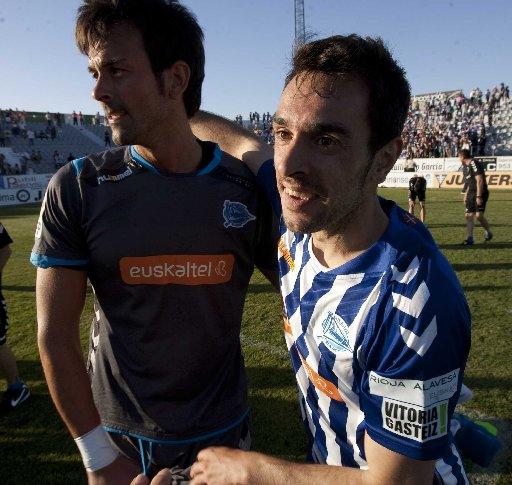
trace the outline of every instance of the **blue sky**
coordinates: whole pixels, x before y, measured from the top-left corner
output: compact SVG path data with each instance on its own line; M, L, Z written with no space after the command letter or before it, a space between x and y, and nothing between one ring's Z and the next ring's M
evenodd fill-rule
M501 82L512 83L512 0L305 0L306 28L320 37L336 34L356 33L382 37L405 69L414 94L461 88L467 93L475 86L485 89ZM203 108L231 117L241 113L246 118L249 111L274 112L290 61L294 30L294 0L183 0L185 4L195 13L205 32L206 64L206 78L203 90ZM74 109L89 113L97 112L97 105L89 96L94 82L87 71L86 58L79 54L74 44L74 20L80 0L0 0L0 106L30 110L70 112Z

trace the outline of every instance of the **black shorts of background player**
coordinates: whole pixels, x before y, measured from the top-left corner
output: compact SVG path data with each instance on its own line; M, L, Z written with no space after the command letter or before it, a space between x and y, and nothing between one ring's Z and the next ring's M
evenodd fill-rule
M426 180L423 176L419 175L414 175L409 181L409 190L408 194L409 208L409 213L414 216L415 205L417 197L420 207L420 220L425 223L426 213L426 209L425 205L426 197Z
M30 395L29 389L21 379L20 379L16 360L6 340L9 323L6 304L1 289L1 273L11 254L10 244L12 240L3 225L0 222L0 377L5 377L7 381L7 388L0 401L0 415L3 415L16 408L28 399Z
M493 238L493 234L490 229L490 225L484 215L489 195L484 168L482 164L478 161L471 159L469 150L463 149L459 153L459 158L461 162L464 178L464 185L466 189L464 196L467 237L462 243L463 245L472 246L474 242L473 235L474 224L476 219L484 229L484 240L489 241Z

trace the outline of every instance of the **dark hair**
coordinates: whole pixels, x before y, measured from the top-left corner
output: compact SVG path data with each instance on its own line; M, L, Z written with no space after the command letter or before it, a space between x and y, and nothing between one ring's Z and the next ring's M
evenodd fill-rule
M286 85L296 76L302 74L320 75L330 77L334 80L338 77L352 75L362 80L366 85L369 91L369 120L371 133L370 144L370 150L374 153L392 139L401 135L408 111L410 102L410 88L404 71L392 57L389 51L380 38L363 37L353 34L346 36L333 36L305 44L297 50L293 58L292 68L286 79ZM320 96L324 94L317 91Z
M463 156L464 159L470 159L471 157L471 152L467 149L460 149L458 153L458 154Z
M201 90L204 77L204 58L203 33L194 15L176 0L84 0L78 11L75 36L78 47L83 54L87 55L91 47L107 40L113 26L122 22L130 22L141 34L145 49L155 75L160 78L163 71L179 60L188 64L191 74L189 82L183 98L187 114L190 118L198 111L201 101Z

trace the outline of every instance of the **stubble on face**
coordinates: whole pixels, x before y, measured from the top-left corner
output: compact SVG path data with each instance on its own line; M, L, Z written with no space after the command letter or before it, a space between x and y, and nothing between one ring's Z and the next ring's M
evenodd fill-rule
M314 150L307 154L311 157L296 170L284 174L277 171L277 183L283 204L283 217L286 225L292 232L307 233L323 232L327 237L342 233L357 217L358 210L371 194L368 176L373 164L373 157L367 147L368 136L361 134L366 128L366 115L367 97L365 88L354 86L354 79L337 78L316 74L292 79L283 94L278 112L286 118L285 124L296 119L297 130L294 136L303 136L300 131L307 131L309 125L334 125L338 123L352 129L351 139L339 137L340 145L332 155L327 157L322 153ZM287 190L305 194L315 194L314 206L306 206L305 211L289 209L285 204ZM352 96L359 97L359 101L354 103L346 101ZM276 158L282 148L277 145ZM357 123L352 122L355 116L360 118ZM339 116L344 110L348 116ZM329 167L333 172L328 172L325 167Z
M154 74L140 32L135 27L128 23L121 23L112 27L107 39L101 43L96 43L89 51L89 63L97 76L106 78L108 85L104 88L100 87L94 97L102 106L107 121L112 131L112 139L117 145L144 144L152 124L151 120L157 120L160 115L164 101L161 82Z

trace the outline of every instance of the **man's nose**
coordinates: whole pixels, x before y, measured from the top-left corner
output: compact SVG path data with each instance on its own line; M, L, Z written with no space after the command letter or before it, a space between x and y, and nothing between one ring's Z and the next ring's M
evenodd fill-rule
M96 82L92 92L92 96L96 101L104 103L108 102L112 97L112 86L109 80L104 76L99 75Z
M284 145L275 145L275 162L276 172L282 177L291 176L295 174L307 174L307 148L303 142L299 139L295 139Z

